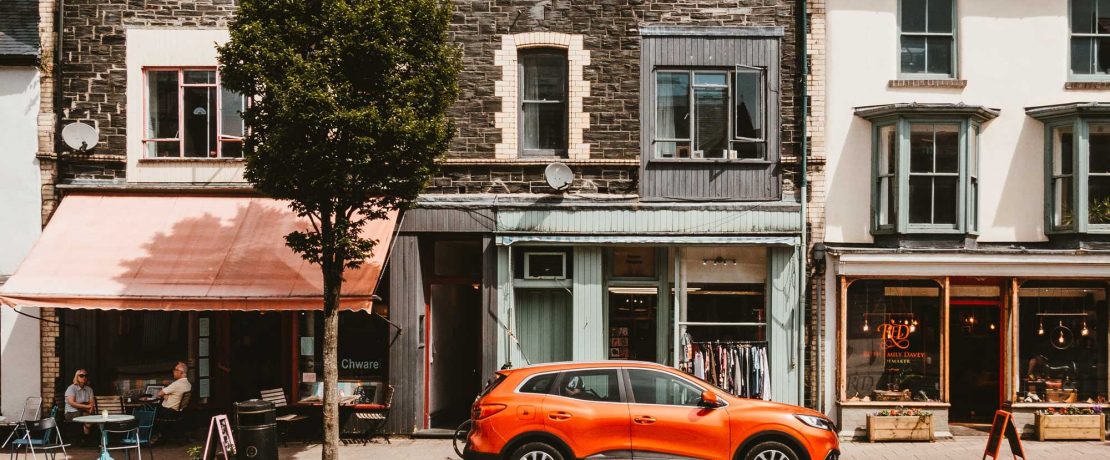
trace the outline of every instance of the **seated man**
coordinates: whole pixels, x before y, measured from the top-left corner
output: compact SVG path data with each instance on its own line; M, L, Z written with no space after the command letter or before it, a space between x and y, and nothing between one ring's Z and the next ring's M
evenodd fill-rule
M161 415L167 416L174 419L183 408L182 406L184 394L191 391L191 385L187 378L187 365L183 362L178 362L173 369L173 375L174 381L169 385L160 390L156 396L162 399L161 405L158 409ZM169 413L164 413L167 411L173 411Z

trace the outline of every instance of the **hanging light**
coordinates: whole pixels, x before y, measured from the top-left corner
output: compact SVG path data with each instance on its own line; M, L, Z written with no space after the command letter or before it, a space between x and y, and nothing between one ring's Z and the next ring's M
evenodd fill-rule
M1090 333L1089 332L1087 325L1086 319L1084 318L1080 332L1081 336L1086 336Z
M976 320L974 315L971 315L969 318L969 323L973 325L975 325L974 324Z
M1064 331L1062 321L1062 319L1059 323L1059 335L1057 340L1059 344L1064 344L1065 342Z
M912 333L916 331L916 326L915 324L911 324L909 327L909 332Z
M869 324L866 315L865 316L865 320L862 328L864 332L868 332L869 330Z
M994 330L997 328L993 322L989 324L989 329L993 331Z
M1037 335L1043 336L1045 332L1044 330L1043 321L1043 317L1040 321L1037 333L1039 334Z

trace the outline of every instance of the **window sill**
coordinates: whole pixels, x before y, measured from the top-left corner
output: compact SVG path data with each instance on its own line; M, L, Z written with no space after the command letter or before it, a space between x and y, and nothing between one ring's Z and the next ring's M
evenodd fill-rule
M776 163L768 160L740 159L715 159L711 158L695 159L680 159L658 158L650 158L647 163L674 164L696 164L717 163L740 164L766 165Z
M541 165L547 165L554 162L560 162L571 166L578 165L586 166L593 165L636 166L640 165L640 160L635 158L629 159L571 159L560 157L524 157L522 158L478 158L474 159L466 158L450 158L442 160L440 164L450 166L455 166L474 165L478 166L493 165L514 165L518 166Z
M1013 408L1030 409L1041 409L1067 407L1077 407L1081 408L1090 407L1110 407L1110 404L1104 403L1088 403L1084 402L1064 403L1058 403L1038 402L1034 403L1026 402L1014 402L1009 405Z
M952 405L950 403L935 401L850 401L839 401L838 404L844 407L925 407L948 408Z
M1110 89L1110 80L1096 81L1092 80L1090 81L1069 81L1065 83L1064 88L1066 90L1103 90Z
M901 79L891 80L887 83L889 88L937 88L962 89L966 87L968 81L960 79L933 79Z
M140 158L137 163L144 164L175 163L242 163L246 161L242 158L201 158Z

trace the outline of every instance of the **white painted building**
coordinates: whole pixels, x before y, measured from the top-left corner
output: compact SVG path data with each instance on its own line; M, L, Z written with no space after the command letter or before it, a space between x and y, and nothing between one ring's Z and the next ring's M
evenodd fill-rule
M5 3L4 11L0 16L0 286L14 272L33 245L41 231L42 204L39 161L36 156L38 149L38 117L40 110L40 88L38 20L37 1L22 0ZM40 395L39 323L37 309L15 309L0 305L0 413L10 418L19 416L26 398Z
M1110 35L1110 3L1088 0L813 0L810 5L825 14L811 41L824 42L824 79L811 84L825 96L823 139L827 154L824 240L829 247L825 281L822 398L825 410L839 419L843 437L863 435L867 415L892 406L914 406L932 410L936 434L960 433L957 424L989 421L996 409L1013 410L1019 429L1032 430L1032 411L1051 405L1108 406L1108 283L1110 276L1110 87L1110 48L1098 49Z

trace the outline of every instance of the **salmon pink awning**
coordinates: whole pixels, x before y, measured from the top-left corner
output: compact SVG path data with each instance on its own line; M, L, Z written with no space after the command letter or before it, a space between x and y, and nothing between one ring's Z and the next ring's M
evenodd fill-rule
M307 262L285 245L284 236L294 230L310 228L310 223L290 210L285 202L259 197L112 195L73 194L64 198L44 232L14 275L0 289L0 302L14 306L119 309L186 310L321 310L323 285L319 266ZM341 308L346 309L368 309L392 240L396 213L391 213L389 219L368 222L362 235L378 241L373 256L358 269L345 271Z

